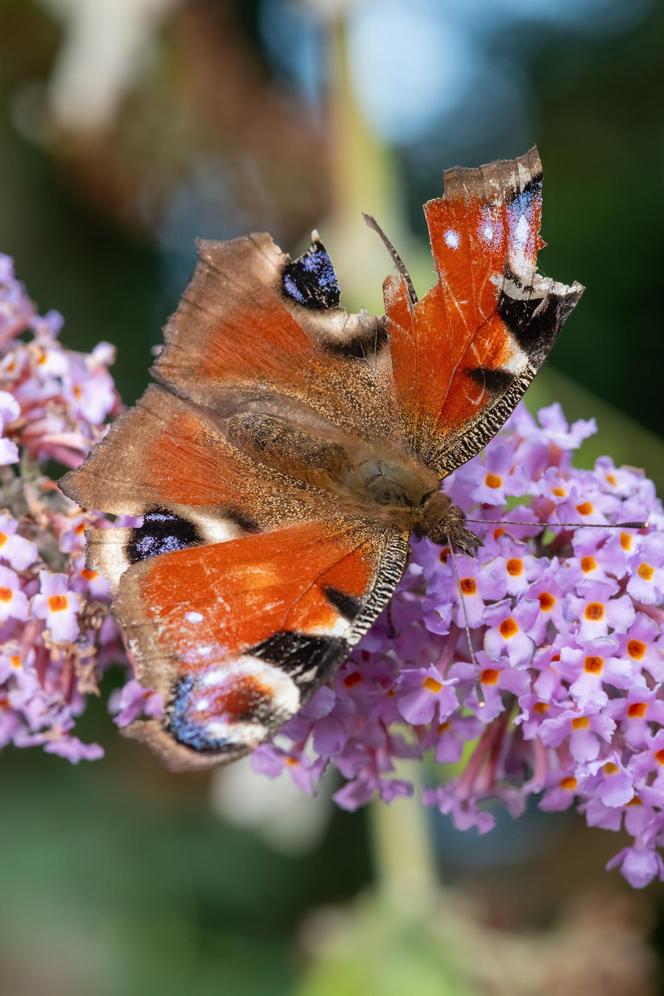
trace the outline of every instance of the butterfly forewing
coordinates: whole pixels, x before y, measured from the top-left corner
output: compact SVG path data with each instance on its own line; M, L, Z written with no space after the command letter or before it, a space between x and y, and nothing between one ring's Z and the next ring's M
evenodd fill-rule
M537 251L544 245L540 238L542 174L538 153L533 149L523 157L474 169L455 168L444 173L445 195L424 206L439 280L420 302L412 303L405 280L391 276L386 283L385 301L394 383L405 435L417 453L442 476L477 453L500 428L515 407L547 355L562 324L580 298L583 288L577 283L567 287L537 273Z

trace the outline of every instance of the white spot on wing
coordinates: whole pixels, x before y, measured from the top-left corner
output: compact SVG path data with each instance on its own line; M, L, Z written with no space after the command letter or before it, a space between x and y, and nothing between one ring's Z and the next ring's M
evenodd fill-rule
M218 517L202 510L187 508L187 517L195 524L207 543L220 543L239 538L245 535L245 531L236 522L229 518Z
M528 363L528 356L520 347L514 344L511 349L509 357L501 364L502 369L515 375L520 373L524 370Z
M460 238L459 233L452 229L447 229L444 234L444 239L445 243L449 248L456 249L460 246Z
M528 219L526 215L521 215L514 230L514 238L519 248L524 249L528 240L530 228Z
M214 740L227 741L239 746L255 747L264 739L267 733L266 727L261 722L240 722L236 723L228 722L222 719L215 719L204 725L203 729L207 738Z
M311 632L318 635L325 635L334 637L347 635L351 625L351 623L339 614L332 625L321 626L312 628Z
M203 616L201 613L194 611L189 611L185 613L185 618L189 623L197 624L203 621Z

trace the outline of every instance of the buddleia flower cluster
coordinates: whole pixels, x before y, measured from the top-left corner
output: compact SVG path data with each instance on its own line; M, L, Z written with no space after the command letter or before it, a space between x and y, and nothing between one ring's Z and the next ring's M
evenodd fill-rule
M73 761L98 759L104 752L98 744L82 742L74 732L77 718L85 709L88 696L98 694L100 678L111 662L125 659L118 630L109 612L109 589L103 577L85 567L85 530L89 525L104 525L102 517L84 512L61 494L45 468L76 467L103 433L107 417L119 411L119 399L108 369L114 358L114 347L102 342L89 355L64 348L58 338L63 319L54 311L41 317L15 277L10 258L0 255L0 746L38 747ZM149 708L149 693L137 693L132 682L115 697L118 711L127 699L141 698Z
M659 849L664 838L664 516L652 482L640 471L599 458L591 471L573 467L572 454L595 429L593 420L567 424L559 404L542 409L536 420L521 406L485 451L445 480L445 492L465 511L483 544L474 557L459 556L424 539L412 542L408 569L390 604L327 687L322 687L274 741L257 749L254 768L273 777L286 769L305 792L312 793L326 769L335 768L345 781L334 800L351 811L378 797L385 802L414 793L414 785L400 772L420 763L421 802L451 816L457 829L491 830L496 802L518 817L532 796L543 811L580 810L590 826L629 832L633 842L611 861L636 888L664 875ZM645 528L612 525L645 522Z
M445 480L445 492L466 512L483 543L475 557L459 556L424 539L412 542L407 572L387 608L338 672L252 761L257 770L274 777L287 770L303 792L313 793L326 770L335 768L345 781L334 797L340 806L352 811L376 798L388 802L416 791L403 771L418 764L421 802L447 813L459 829L491 830L496 802L518 817L532 797L543 810L579 809L591 826L627 831L633 841L610 862L637 888L664 874L660 850L664 835L664 515L652 482L640 471L600 458L591 471L573 467L572 454L595 429L594 421L566 422L559 405L540 410L536 420L521 406L485 451ZM75 724L111 662L121 661L129 678L109 701L119 726L162 712L160 698L133 679L110 608L107 582L85 566L85 528L110 524L100 515L80 509L60 493L51 474L80 463L121 406L110 372L114 348L103 342L88 354L67 350L58 340L62 319L55 311L41 317L14 276L10 259L0 255L0 745L38 746L74 761L101 757L101 746L80 741Z

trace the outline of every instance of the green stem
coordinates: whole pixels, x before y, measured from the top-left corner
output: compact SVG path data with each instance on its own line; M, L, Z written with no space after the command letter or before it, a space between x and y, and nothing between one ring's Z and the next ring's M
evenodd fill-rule
M379 891L388 903L406 913L420 918L430 913L439 897L438 872L428 818L428 811L420 802L415 764L403 765L396 775L416 782L413 798L399 799L388 805L379 801L372 805L369 812L375 867Z

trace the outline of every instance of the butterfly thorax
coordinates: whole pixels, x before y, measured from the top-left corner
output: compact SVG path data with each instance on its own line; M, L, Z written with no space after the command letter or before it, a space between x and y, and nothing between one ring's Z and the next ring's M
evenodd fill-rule
M357 515L429 538L440 545L448 544L471 555L479 544L478 538L464 527L464 514L440 489L440 482L436 474L397 443L386 441L363 441L346 436L331 428L327 431L269 413L246 412L229 418L227 429L230 440L255 460L301 483L325 492L333 497L335 507L347 514Z

